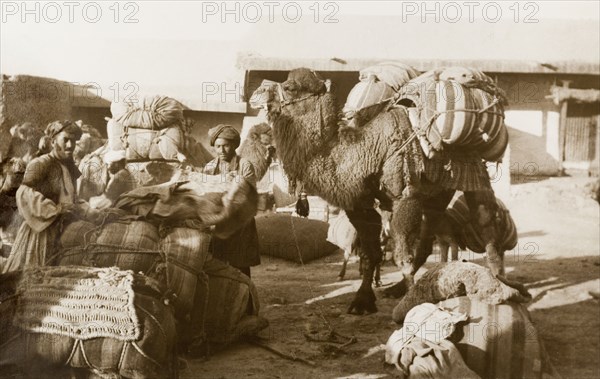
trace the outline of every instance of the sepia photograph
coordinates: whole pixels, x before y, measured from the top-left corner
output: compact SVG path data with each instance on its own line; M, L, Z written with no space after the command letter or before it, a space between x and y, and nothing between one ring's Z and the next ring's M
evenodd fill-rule
M70 1L0 1L0 379L70 378L293 379L600 379L600 2L596 0L420 1L188 1L146 0Z

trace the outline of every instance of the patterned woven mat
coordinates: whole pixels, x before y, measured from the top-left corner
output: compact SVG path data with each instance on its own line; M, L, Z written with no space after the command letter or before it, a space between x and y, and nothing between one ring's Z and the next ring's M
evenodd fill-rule
M30 332L56 334L84 340L99 337L108 337L126 341L138 340L140 336L140 327L134 305L133 276L132 271L123 271L116 268L95 268L72 266L64 267L38 267L27 269L17 287L18 302L15 317L15 325Z

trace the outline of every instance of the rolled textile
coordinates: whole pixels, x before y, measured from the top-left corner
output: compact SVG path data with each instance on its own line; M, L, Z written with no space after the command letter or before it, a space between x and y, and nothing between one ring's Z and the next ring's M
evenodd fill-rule
M125 127L133 127L158 130L166 127L172 124L183 121L183 105L175 99L169 97L156 95L158 96L149 96L111 103L111 111L113 118Z

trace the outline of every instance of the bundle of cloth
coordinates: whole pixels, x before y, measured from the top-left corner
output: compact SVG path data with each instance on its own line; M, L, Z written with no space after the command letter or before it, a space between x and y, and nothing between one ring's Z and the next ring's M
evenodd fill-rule
M487 161L500 161L508 144L508 132L504 122L504 107L507 103L505 94L488 75L477 69L461 67L451 67L428 71L399 88L396 103L412 106L408 108L410 118L426 156L430 157L449 146L462 148L474 151Z
M189 171L185 177L180 177L181 181L137 188L121 195L115 206L132 214L145 217L147 219L169 224L177 224L185 220L195 220L200 222L203 226L211 228L215 236L219 238L227 238L238 230L256 215L258 196L256 189L253 185L238 175L211 175Z
M173 307L176 320L180 347L186 351L208 345L214 350L225 346L245 335L250 335L267 326L266 320L257 317L260 307L256 288L250 279L228 264L212 256L210 246L213 235L199 223L183 220L177 225L155 224L140 216L123 216L117 220L99 225L84 221L78 221L69 225L61 236L59 252L49 259L48 263L62 267L87 266L110 268L114 267L135 272L157 281L166 287L164 298Z
M184 136L185 130L184 126L183 105L173 98L158 95L142 97L135 102L131 101L118 101L111 104L112 119L108 120L107 128L110 150L126 150L128 160L184 160L183 150L185 141Z
M461 67L451 67L432 70L422 74L412 67L398 62L384 62L364 69L360 72L359 83L350 91L343 112L348 126L359 127L367 123L377 115L395 105L405 106L422 149L427 157L431 158L438 154L445 148L458 148L475 152L487 161L501 161L508 143L508 132L504 122L504 107L507 103L505 94L489 76L476 69Z
M391 61L380 63L366 68L360 71L359 76L359 81L350 92L343 108L344 117L350 127L359 127L365 124L386 108L394 98L397 92L406 84L411 80L419 76L420 72L414 68L400 62Z
M556 373L549 360L525 305L532 298L524 287L499 276L494 277L489 269L472 263L455 262L435 265L421 277L394 309L392 319L403 326L391 335L386 345L385 361L397 367L402 378L497 378L501 377L522 378L553 378Z

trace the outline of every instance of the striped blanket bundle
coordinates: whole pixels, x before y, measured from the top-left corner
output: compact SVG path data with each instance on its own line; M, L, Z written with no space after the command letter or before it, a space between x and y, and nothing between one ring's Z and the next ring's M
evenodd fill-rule
M479 70L459 67L451 67L429 71L411 80L402 87L398 93L397 103L411 106L411 122L418 135L425 153L429 158L445 148L443 146L456 146L477 152L486 161L500 161L508 144L508 132L504 122L504 106L506 99L502 90L498 88L492 79Z
M476 253L486 253L486 245L491 241L487 241L483 238L478 225L471 221L471 213L464 194L458 190L449 204L444 215L439 223L435 233L440 249L442 262L446 262L448 257L448 250L450 249L452 260L458 260L458 249L468 249ZM495 221L496 227L495 244L499 254L502 257L505 251L513 249L516 245L518 241L517 229L508 209L500 199L496 198L497 207L498 207Z
M343 111L348 126L360 127L388 108L391 103L406 106L414 129L418 136L422 148L427 158L432 158L447 146L458 147L476 152L483 160L500 162L508 144L508 132L504 122L504 106L506 99L504 93L491 78L479 70L461 67L448 67L429 71L422 74L412 67L398 62L383 62L361 70L359 80L349 93Z

